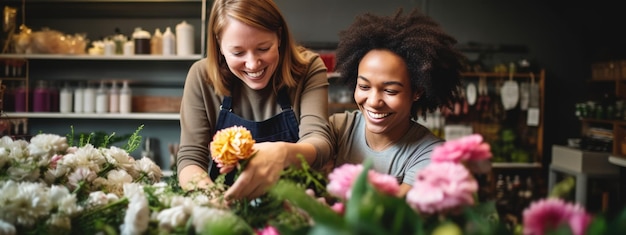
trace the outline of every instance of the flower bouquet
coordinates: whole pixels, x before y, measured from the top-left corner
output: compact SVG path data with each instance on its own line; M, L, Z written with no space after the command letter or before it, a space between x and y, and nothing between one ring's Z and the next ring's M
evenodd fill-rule
M626 234L626 210L611 221L602 215L591 216L581 206L553 197L534 202L524 210L522 226L510 227L500 221L494 202L479 202L476 196L478 184L472 173L486 171L485 163L491 156L489 145L483 143L481 135L471 135L460 139L448 141L434 150L431 163L419 173L413 186L404 199L397 196L398 185L394 178L371 170L371 162L367 161L361 165L345 165L335 169L328 177L330 181L327 189L338 201L330 206L324 206L317 200L299 191L297 187L288 182L279 182L270 192L276 196L307 212L314 222L306 234L451 234L530 234L534 235L551 234ZM297 234L285 229L280 229L281 234Z
M399 185L394 178L371 170L371 161L360 165L345 165L336 169L327 177L309 167L303 159L301 166L286 169L278 183L265 195L253 200L238 200L225 205L222 196L228 186L218 181L207 189L184 191L178 186L176 179L162 179L161 170L148 158L135 159L127 154L137 147L141 139L137 130L122 149L105 143L97 146L82 140L75 147L69 138L48 134L38 134L28 141L0 137L0 234L255 234L517 234L626 234L626 211L613 220L609 220L600 215L590 215L579 206L554 198L545 199L534 203L525 211L523 225L520 229L510 228L500 222L493 203L479 201L476 197L477 183L469 169L481 171L490 157L489 146L483 143L481 136L471 136L446 143L433 152L432 163L418 174L415 184L405 197L397 197ZM252 140L242 128L233 127L217 134L210 148L215 151L213 156L228 156L216 159L224 166L236 167L239 172L245 167L246 156L253 157ZM316 197L306 192L312 188ZM325 197L325 202L320 202L320 196Z

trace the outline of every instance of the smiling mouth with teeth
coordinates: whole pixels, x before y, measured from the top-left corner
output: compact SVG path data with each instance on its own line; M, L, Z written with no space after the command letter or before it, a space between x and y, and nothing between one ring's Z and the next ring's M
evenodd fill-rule
M390 115L390 113L376 113L369 111L368 110L368 115L373 118L380 119L378 118L383 118Z
M247 75L253 77L258 77L262 75L264 71L265 70L261 70L261 71L253 73L254 72L246 72Z

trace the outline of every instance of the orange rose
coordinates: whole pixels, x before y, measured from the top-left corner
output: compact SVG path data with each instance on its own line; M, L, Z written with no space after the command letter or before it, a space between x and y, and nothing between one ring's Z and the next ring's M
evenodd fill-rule
M252 146L256 143L250 132L245 127L239 126L234 126L217 131L213 138L213 140L210 144L210 149L213 160L224 166L236 165L241 160L245 160L252 156L253 150Z

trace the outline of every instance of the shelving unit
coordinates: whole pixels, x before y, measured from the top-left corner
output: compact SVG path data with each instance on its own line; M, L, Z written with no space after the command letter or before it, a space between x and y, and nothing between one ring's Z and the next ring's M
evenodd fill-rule
M614 102L619 99L626 103L626 61L612 61L608 62L600 62L592 64L592 78L588 82L589 89L587 94L588 99L597 101L608 98L604 96L610 96L609 100L605 100L605 102ZM610 150L611 155L621 158L626 159L626 146L622 149L622 145L626 145L626 117L624 111L622 115L618 115L622 119L618 119L611 117L600 117L593 115L589 115L580 119L581 123L581 131L583 135L588 134L593 127L601 127L612 130L613 141ZM596 105L605 105L598 101Z
M23 23L35 31L48 28L69 34L84 33L91 42L119 32L129 37L135 27L141 27L151 33L158 27L163 32L167 26L174 31L176 24L185 21L194 26L194 54L189 56L135 55L128 56L120 55L111 56L80 54L73 55L57 54L0 54L0 61L18 59L28 61L28 76L23 79L30 85L39 79L51 82L69 82L74 85L79 82L96 83L100 81L130 81L134 96L153 96L180 97L189 67L196 61L204 57L207 7L207 0L27 0L22 10L22 0L5 0L2 5L10 5L18 8L19 25ZM178 112L163 113L146 111L126 114L114 113L68 113L46 112L5 112L3 117L25 119L29 121L26 125L31 136L39 132L66 135L72 127L75 133L96 132L116 133L118 136L134 132L141 125L145 125L140 134L145 138L150 138L155 141L156 155L160 158L164 171L169 164L168 143L178 143L180 129ZM142 148L130 154L139 158ZM14 78L1 78L7 81ZM155 107L163 104L154 103Z

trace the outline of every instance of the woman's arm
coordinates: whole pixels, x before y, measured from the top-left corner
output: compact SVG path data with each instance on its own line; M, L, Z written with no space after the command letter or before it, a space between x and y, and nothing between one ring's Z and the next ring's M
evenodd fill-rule
M210 154L208 145L212 137L211 135L221 100L213 91L205 81L206 75L206 60L200 60L192 65L186 78L180 112L180 125L181 129L180 138L180 146L177 156L177 165L179 185L185 189L196 188L191 183L198 182L200 187L212 183L207 173L207 168L210 162ZM202 175L205 178L199 179Z

